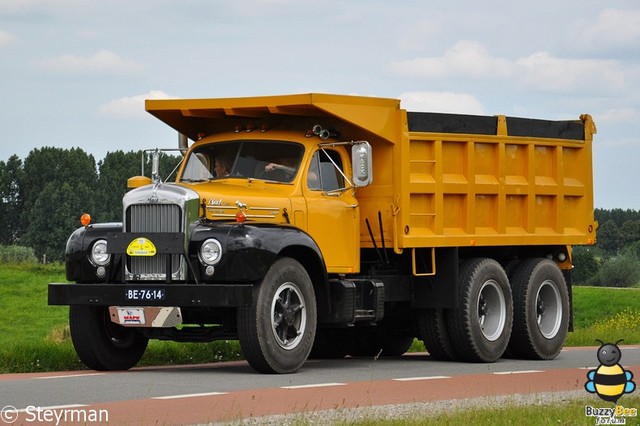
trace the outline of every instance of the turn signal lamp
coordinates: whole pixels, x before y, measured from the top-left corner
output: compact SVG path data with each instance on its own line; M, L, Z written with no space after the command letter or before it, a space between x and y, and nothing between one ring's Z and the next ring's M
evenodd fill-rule
M91 217L89 214L85 213L81 215L80 220L81 224L86 227L87 226L91 223Z
M245 222L246 218L246 214L242 211L238 211L235 216L236 220L237 223L241 224Z

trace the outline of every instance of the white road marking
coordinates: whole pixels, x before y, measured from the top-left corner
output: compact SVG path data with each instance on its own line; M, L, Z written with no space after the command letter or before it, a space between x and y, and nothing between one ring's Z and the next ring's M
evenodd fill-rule
M519 374L523 374L538 373L545 372L542 370L524 370L520 371L512 371L498 372L494 372L490 374L499 375L506 375Z
M150 398L153 399L161 400L178 399L185 398L200 397L207 396L224 395L228 393L226 392L208 392L204 393L185 394L177 395L173 395L157 397Z
M302 389L309 388L326 387L337 386L341 386L348 385L345 383L321 383L319 384L298 385L294 386L284 386L280 388L285 389Z
M67 375L47 376L35 377L32 379L37 380L56 379L67 378L88 377L93 376L97 376L106 375L106 373L89 373L85 374L75 374Z
M415 381L428 380L443 379L447 379L452 377L450 376L428 376L424 377L418 377L398 378L393 379L391 380L398 381Z

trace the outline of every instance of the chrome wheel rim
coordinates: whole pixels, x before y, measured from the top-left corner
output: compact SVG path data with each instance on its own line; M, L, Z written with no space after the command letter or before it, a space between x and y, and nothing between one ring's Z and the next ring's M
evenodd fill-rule
M554 338L559 332L562 321L563 310L562 308L561 297L555 282L549 280L545 280L538 290L536 297L536 320L539 331L545 338L550 339Z
M496 341L501 335L504 329L506 321L506 304L504 295L498 283L494 280L488 280L482 286L478 295L477 305L478 307L478 323L483 336L489 341Z
M301 291L293 282L288 282L283 284L276 290L271 307L271 328L276 341L279 346L286 350L291 350L296 348L300 343L305 332L307 323L305 301Z

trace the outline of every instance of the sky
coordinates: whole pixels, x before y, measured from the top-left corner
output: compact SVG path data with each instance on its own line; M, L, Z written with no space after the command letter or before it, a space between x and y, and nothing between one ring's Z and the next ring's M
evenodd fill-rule
M640 210L640 98L640 2L636 0L538 0L534 2L455 0L354 1L346 0L107 0L0 0L0 162L14 155L24 160L31 150L44 147L81 148L100 161L107 152L177 146L177 133L144 111L144 98L207 98L291 94L317 92L398 98L406 110L528 117L554 120L577 119L583 112L593 115L598 131L594 143L594 181L595 207Z

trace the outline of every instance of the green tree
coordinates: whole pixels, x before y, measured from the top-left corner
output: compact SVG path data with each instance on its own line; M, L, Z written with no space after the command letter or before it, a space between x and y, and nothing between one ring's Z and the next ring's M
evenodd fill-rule
M96 204L96 211L93 215L97 222L101 222L122 221L122 198L127 190L127 179L141 173L141 152L130 152L116 151L108 153L103 160L98 163L99 174L98 183L98 196Z
M599 269L599 265L591 247L578 246L573 249L572 258L574 268L572 272L572 279L575 284L586 284L598 274Z
M79 226L79 218L82 213L93 210L96 196L97 174L94 158L78 148L67 150L58 148L44 147L44 148L32 150L24 162L24 172L20 189L24 207L21 218L24 231L23 245L32 247L39 259L45 254L48 260L62 261L66 241L70 233Z
M620 228L620 238L622 246L623 247L627 246L637 241L640 241L640 220L629 220L624 222Z
M91 208L90 201L94 193L86 184L80 183L73 186L68 183L59 184L55 182L47 183L31 207L30 214L34 219L28 228L24 238L28 245L32 247L38 259L46 258L47 261L64 261L65 244L70 234L80 226L78 219L82 213Z
M610 219L600 225L597 231L597 246L606 252L615 254L622 246L621 235L619 227L614 221Z
M0 161L0 244L11 245L19 242L22 234L21 220L23 205L21 194L21 184L23 173L23 167L22 162L16 155L12 155L7 162Z
M590 282L591 285L610 287L628 287L637 284L640 280L640 270L638 257L632 251L627 251L623 254L619 255L610 258L603 262L598 273Z

